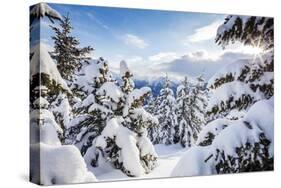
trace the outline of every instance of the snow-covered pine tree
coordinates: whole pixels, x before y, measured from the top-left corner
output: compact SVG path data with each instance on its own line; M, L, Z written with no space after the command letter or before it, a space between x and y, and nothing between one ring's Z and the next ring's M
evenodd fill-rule
M156 115L159 121L159 127L158 134L160 142L160 143L169 144L174 144L175 128L177 124L177 118L175 110L176 99L175 99L173 90L171 89L170 88L169 83L170 81L167 74L165 78L164 88L161 89L160 92L159 96L157 98L157 105L159 105Z
M150 88L145 87L140 89L133 89L134 85L132 79L132 74L128 68L126 63L123 60L120 64L120 72L123 82L119 88L116 85L104 88L104 93L110 93L110 102L114 101L117 95L120 100L118 104L111 105L116 107L111 109L113 114L107 118L106 125L101 134L95 141L95 146L93 146L89 149L89 153L94 155L91 162L93 166L99 166L100 157L105 158L113 164L115 168L121 169L123 172L129 176L139 176L144 173L148 173L155 167L157 159L157 154L155 153L154 148L147 136L147 129L151 126L157 125L158 122L156 118L144 110L143 106L145 99L151 92ZM90 151L96 147L102 153L95 151ZM85 157L89 159L88 152ZM123 104L122 98L125 100Z
M273 170L274 152L274 98L261 100L252 105L244 117L237 120L229 120L223 119L217 121L213 121L213 124L208 125L201 131L206 132L211 131L215 137L211 142L207 142L201 145L190 148L181 159L172 172L172 176L187 176L202 175L219 174L244 172L263 171ZM190 168L190 164L192 164L192 168ZM210 130L205 131L205 128ZM219 127L216 125L222 125Z
M255 58L243 61L235 62L227 66L215 74L209 81L208 86L212 92L208 106L208 114L211 115L211 119L217 119L207 124L199 135L200 145L205 147L199 147L189 155L196 153L204 154L205 158L198 163L202 164L203 160L207 166L215 170L215 173L231 173L255 171L272 170L274 158L273 147L273 111L274 107L273 90L273 18L242 16L228 16L223 24L219 27L217 35L216 42L224 47L230 43L239 42L243 44L261 48L264 51L257 55L261 58ZM221 117L221 119L216 118Z
M193 87L191 87L189 94L190 115L190 119L191 127L193 127L195 131L196 138L202 127L205 123L205 109L207 105L206 83L202 75L200 75L200 76L196 78L196 82Z
M36 98L38 98L39 93L34 93L37 87L45 88L45 92L41 93L50 103L48 110L50 110L54 114L55 120L60 126L64 132L67 127L69 122L72 117L72 111L68 99L72 95L71 91L57 69L56 65L53 61L51 57L50 53L47 49L46 44L40 43L33 46L31 50L30 56L31 66L32 72L30 85L31 93L31 102ZM58 12L45 3L40 3L33 6L30 12L30 23L32 28L33 22L38 21L44 17L48 17L51 22L54 23L54 20L61 21L62 17ZM64 136L60 136L62 142L64 142Z
M241 130L245 125L249 130L253 129L254 124L252 119L255 119L250 115L257 113L259 107L263 104L273 104L273 90L274 86L273 69L274 60L273 59L274 51L273 18L258 17L252 16L228 16L226 19L224 24L219 27L216 39L216 42L224 48L231 42L239 42L245 45L248 45L262 49L262 52L247 63L237 74L241 74L235 79L246 84L244 85L251 89L246 94L252 93L250 95L252 100L248 106L252 107L245 116L245 120L241 126ZM270 149L273 136L267 133L272 128L270 128L273 117L267 116L269 117L264 117L268 123L269 127L263 130L263 132L259 133L259 139L252 142L250 141L240 146L236 147L236 154L238 155L238 159L234 156L229 156L229 158L225 160L225 151L219 149L217 155L217 163L216 167L220 173L225 173L262 170L268 170L273 169L273 159L274 157ZM240 161L238 166L228 162L234 159ZM261 99L266 99L256 105L252 104ZM249 103L243 95L242 96L241 104L245 101ZM247 156L249 152L253 153L255 157ZM243 72L244 76L240 76ZM258 151L261 149L262 147L262 151Z
M195 144L198 134L205 122L205 113L206 101L205 83L203 77L199 76L197 79L195 84L189 83L186 76L181 85L178 86L177 91L177 98L176 111L179 123L176 129L176 133L175 140L176 142L180 142L183 147L190 147Z
M99 135L105 126L105 124L107 117L113 114L107 103L105 96L99 91L104 84L110 82L110 83L114 82L108 68L108 62L104 58L100 57L98 60L94 60L90 62L90 64L86 65L79 71L79 75L74 83L75 87L80 94L81 100L79 100L73 105L73 109L75 116L70 123L70 127L67 131L68 142L75 144L80 150L82 155L84 155L89 147L92 146L92 142L95 137Z
M189 147L194 143L193 132L193 131L189 124L189 113L191 106L189 106L189 98L190 83L188 83L188 81L187 77L185 77L183 82L177 87L176 104L176 109L177 121L179 122L175 129L175 143L180 143L184 147L188 146Z
M228 16L223 24L218 29L216 40L216 42L224 48L230 44L230 43L239 42L243 44L262 49L263 51L252 59L238 61L226 66L218 72L209 80L208 87L212 91L212 96L208 105L208 115L210 116L210 120L227 116L228 118L237 119L243 116L247 110L252 104L261 99L267 99L273 96L273 89L274 85L273 78L273 18L258 17L250 16Z
M228 16L226 19L224 24L220 26L216 39L217 44L221 45L223 48L227 46L230 41L235 42L241 42L242 44L251 46L259 48L263 50L263 52L255 57L248 65L250 69L247 76L240 77L241 80L249 85L252 90L259 93L262 93L262 97L267 99L273 96L273 70L274 58L273 60L274 52L274 25L273 18L268 17L242 16ZM244 72L247 72L244 68Z
M147 87L143 87L139 89L134 89L134 84L133 80L132 75L125 62L124 61L120 63L120 73L123 79L123 83L121 87L125 95L125 100L126 102L123 111L124 125L135 133L137 142L137 147L140 153L140 160L143 167L145 171L145 173L149 173L156 165L157 156L155 152L152 144L148 137L148 129L158 126L158 121L156 117L155 117L150 113L145 110L144 105L146 98L151 95L151 89Z
M56 65L52 59L47 49L46 45L42 43L38 43L38 44L34 46L31 50L30 79L30 105L37 99L41 96L45 98L50 104L54 103L57 100L59 100L60 96L65 96L64 103L68 103L68 100L66 96L71 95L72 93L58 71ZM54 116L56 121L64 131L66 126L65 122L60 121L61 117L61 113ZM52 111L53 108L49 107L48 110ZM39 91L38 87L40 87L41 94ZM61 137L63 142L64 138ZM62 104L56 104L59 106ZM71 110L69 115L71 116Z
M129 94L134 88L133 74L130 71L128 67L126 62L123 59L120 63L120 74L122 81L121 86L122 90L125 94Z
M153 115L156 115L156 112L158 108L157 107L156 103L157 97L155 97L151 94L146 101L146 105L144 107L147 112ZM148 136L153 144L158 144L160 140L159 139L159 135L158 137L159 131L158 133L159 129L159 126L157 125L158 126L153 126L148 128Z
M63 16L59 21L59 27L55 26L51 26L51 27L55 33L55 36L51 36L54 41L54 50L52 53L52 58L56 59L58 69L63 79L70 81L73 81L74 77L74 74L82 67L82 63L84 62L88 63L90 59L91 59L90 54L93 50L94 49L90 46L85 47L81 48L79 46L80 42L77 38L71 35L73 28L71 25L69 14L67 16Z

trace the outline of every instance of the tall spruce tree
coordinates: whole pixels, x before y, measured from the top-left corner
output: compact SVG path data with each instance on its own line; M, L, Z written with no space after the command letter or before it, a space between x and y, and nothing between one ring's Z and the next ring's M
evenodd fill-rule
M179 123L176 130L175 142L180 142L183 147L190 147L195 144L198 134L205 123L205 115L206 99L205 84L204 80L200 75L197 79L195 84L189 83L186 76L181 85L178 86L177 91L177 99L176 110Z
M158 107L156 103L157 101L157 97L155 97L151 94L148 98L146 102L146 105L144 107L146 111L153 115L154 115L158 114L156 113L158 109ZM158 137L159 131L159 126L157 125L158 126L153 126L148 128L148 135L150 139L153 144L158 144L159 142L159 135Z
M176 104L176 112L179 124L176 126L175 135L175 143L180 143L184 147L188 146L189 148L193 143L193 132L189 124L189 118L188 120L189 114L188 116L190 106L188 106L189 104L189 97L190 83L188 83L188 81L187 77L185 77L183 82L177 87Z
M201 75L196 78L196 82L194 86L192 88L190 92L189 99L189 104L191 107L191 124L193 124L192 127L194 127L196 131L196 134L198 134L202 128L202 126L206 123L205 116L206 112L205 111L207 104L207 98L206 83L202 75Z
M160 142L168 145L169 144L174 144L175 128L177 124L177 117L175 111L175 105L176 99L175 101L174 93L172 89L170 89L170 81L167 74L166 74L164 86L165 87L160 90L160 94L157 99L157 105L159 105L156 115L159 121L159 127L158 134Z
M55 36L51 36L54 41L54 50L52 53L52 58L56 59L58 69L64 79L69 81L73 81L74 77L74 75L81 67L83 62L87 62L91 59L89 55L93 49L91 46L89 46L81 48L79 47L80 43L78 39L75 37L71 35L73 28L71 25L69 14L66 15L68 16L63 16L59 21L59 27L53 26L51 26L51 27L55 33Z

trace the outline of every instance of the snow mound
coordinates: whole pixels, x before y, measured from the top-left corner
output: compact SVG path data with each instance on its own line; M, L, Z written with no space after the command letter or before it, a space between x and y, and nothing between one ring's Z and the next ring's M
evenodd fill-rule
M182 157L177 164L173 170L171 174L172 177L183 176L196 176L209 175L213 174L214 170L213 171L212 163L205 161L208 158L209 154L209 147L205 147L195 146L191 148L182 156Z
M31 145L31 156L39 152L40 152L40 169L36 166L31 166L31 177L34 181L38 180L43 185L65 184L74 183L79 183L92 182L97 181L95 177L92 173L88 171L85 163L79 151L75 146L69 145L57 146L44 144L43 142L39 144L35 144ZM40 180L39 180L38 175L40 173Z
M30 77L31 77L37 74L44 73L49 75L51 80L54 80L56 83L61 85L61 87L70 93L72 93L64 80L61 76L57 68L55 63L52 59L48 51L48 49L46 45L44 43L40 42L31 49L31 53L33 54L31 61L30 68Z

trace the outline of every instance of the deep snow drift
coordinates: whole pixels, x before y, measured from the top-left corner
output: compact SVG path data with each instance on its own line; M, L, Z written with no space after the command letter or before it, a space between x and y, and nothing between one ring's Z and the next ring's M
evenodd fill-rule
M129 179L137 179L152 178L156 178L171 177L172 175L172 171L180 159L188 149L182 147L180 144L170 145L169 146L162 144L157 144L159 145L154 145L155 150L158 156L158 164L156 168L148 174L145 174L139 177L134 177ZM112 167L106 163L97 168L91 168L91 170L95 174L98 181L119 180L128 180L128 176L127 176L119 170Z

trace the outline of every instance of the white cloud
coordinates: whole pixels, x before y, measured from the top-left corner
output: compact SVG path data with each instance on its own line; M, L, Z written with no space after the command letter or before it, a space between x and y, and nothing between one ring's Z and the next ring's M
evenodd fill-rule
M131 34L126 34L124 37L124 42L128 45L129 45L142 49L148 46L148 45L143 39L138 36Z
M154 62L169 62L179 57L175 52L161 52L159 53L148 57L148 60Z
M193 43L199 42L207 40L214 39L216 35L217 29L223 22L222 20L218 20L216 21L211 23L211 24L201 27L202 28L197 28L193 34L188 36L187 37L185 41L184 39L184 44Z
M253 54L244 53L236 51L226 51L220 54L217 54L215 58L211 56L205 51L195 51L197 52L192 52L185 55L170 62L155 64L150 67L151 73L152 74L157 72L157 74L165 72L165 73L177 75L183 77L184 75L197 76L204 73L205 78L209 78L216 72L221 68L228 64L236 61L242 59L249 59L253 58Z
M140 56L134 56L132 57L128 57L130 58L126 59L127 62L132 63L140 62L144 59Z

